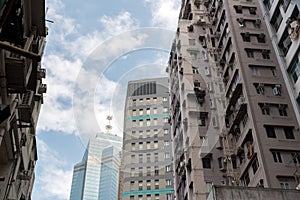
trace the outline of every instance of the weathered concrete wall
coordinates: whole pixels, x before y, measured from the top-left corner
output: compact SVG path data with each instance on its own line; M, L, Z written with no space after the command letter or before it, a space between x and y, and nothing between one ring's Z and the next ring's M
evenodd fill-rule
M300 191L294 190L286 190L278 188L279 189L261 188L248 188L240 187L220 186L213 186L212 191L211 191L207 200L296 200L300 199Z

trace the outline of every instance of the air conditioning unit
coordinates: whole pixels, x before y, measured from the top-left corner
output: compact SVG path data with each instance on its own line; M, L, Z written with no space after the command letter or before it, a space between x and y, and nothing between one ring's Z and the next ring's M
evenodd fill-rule
M47 89L47 85L45 84L41 84L38 89L38 92L39 94L46 93Z
M280 91L281 86L280 85L276 85L272 90L273 90L273 94L276 96L280 96L281 94L281 89Z
M39 80L46 77L46 69L42 68L38 71L37 77Z

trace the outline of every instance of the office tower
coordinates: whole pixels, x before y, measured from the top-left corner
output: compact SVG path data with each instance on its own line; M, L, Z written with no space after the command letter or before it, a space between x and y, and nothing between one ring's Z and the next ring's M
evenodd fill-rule
M121 150L122 142L122 138L118 136L107 133L98 133L94 139L90 139L88 146L84 155L82 161L74 166L73 175L72 185L71 189L70 200L93 200L103 199L102 196L107 197L107 195L111 195L110 198L105 199L117 199L118 183L118 175L120 158L119 157L119 151ZM112 180L108 180L109 177ZM105 187L109 185L111 187Z
M269 35L274 36L270 38L273 45L275 54L278 59L278 63L282 71L285 82L287 86L288 91L290 95L291 101L297 117L298 124L300 124L300 83L299 79L300 73L300 49L299 51L300 41L299 37L300 31L300 1L294 0L274 1L268 0L260 1L259 4L262 11L263 20L265 21Z
M121 171L121 182L120 195L122 199L127 200L157 199L164 200L169 200L173 199L173 186L172 153L169 119L169 98L167 78L154 78L144 80L130 81L128 85L125 108L124 121L124 128L123 145Z
M175 100L175 107L171 108L171 115L172 132L174 149L179 148L183 151L174 151L175 190L177 199L205 199L210 189L212 184L236 185L249 187L294 188L299 184L299 166L300 160L299 127L292 102L269 35L267 29L260 6L259 0L246 0L228 1L214 0L210 1L184 0L182 4L176 36L171 51L168 68L170 87L170 98Z
M34 171L37 158L36 133L36 128L40 110L43 99L43 95L46 91L46 85L42 83L42 78L45 78L45 69L41 68L41 58L45 45L45 39L47 32L45 25L45 0L33 1L29 0L25 1L18 0L14 1L0 0L0 88L1 92L0 105L0 199L30 199L34 181Z

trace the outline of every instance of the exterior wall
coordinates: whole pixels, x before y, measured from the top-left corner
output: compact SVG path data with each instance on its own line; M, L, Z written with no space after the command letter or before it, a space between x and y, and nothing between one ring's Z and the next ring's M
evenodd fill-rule
M174 155L175 187L176 197L180 199L196 199L205 198L210 190L211 184L240 185L250 187L260 186L272 188L295 188L299 183L299 177L298 170L300 162L299 129L299 112L295 106L295 95L291 98L291 87L286 80L288 67L283 70L277 59L279 55L273 47L274 34L268 34L269 25L263 20L266 15L261 8L262 1L254 0L223 1L215 0L209 1L183 0L176 37L172 46L168 69L170 86L171 118ZM291 62L289 57L297 58L298 38L290 44L290 48L286 53L286 61ZM275 15L277 5L282 13L283 5L289 1L274 1L268 15ZM285 20L295 8L298 3L291 1L284 17ZM211 87L210 83L224 86L223 90ZM282 22L277 33L282 35L284 31ZM210 135L220 136L219 143L216 138L209 140ZM218 125L213 124L213 116L217 116ZM213 109L211 105L212 99L218 100ZM207 160L211 162L210 170L207 167ZM207 73L207 67L211 68L211 74ZM209 122L204 124L198 120Z
M82 199L83 200L87 199L92 200L98 200L102 195L105 196L114 192L117 197L117 192L118 182L116 181L110 183L115 185L111 185L109 189L105 191L101 190L101 179L105 179L105 177L109 176L113 177L118 169L118 162L112 162L112 170L105 170L107 166L102 164L102 154L107 151L111 150L112 156L113 161L119 158L115 156L115 151L120 151L122 143L122 139L118 136L109 134L102 133L98 133L96 138L90 139L88 146L81 162L75 165L73 172L72 188L71 189L70 200ZM110 163L109 159L104 161ZM105 171L104 175L100 172ZM103 158L103 159L107 159L107 157ZM113 149L108 149L112 147Z
M35 177L34 170L37 159L37 151L35 133L40 110L43 103L43 93L45 93L47 88L45 84L42 84L42 79L45 78L46 72L40 65L41 58L45 45L46 30L45 23L45 1L34 2L29 0L26 2L19 0L13 2L4 0L0 2L0 27L1 31L0 36L0 88L1 92L0 105L0 199L30 199ZM16 16L17 11L21 14Z
M271 39L275 52L287 86L289 94L293 104L293 108L299 112L296 112L297 116L298 124L300 124L300 112L299 107L300 99L299 95L300 89L300 82L298 77L300 76L299 69L300 47L299 30L300 23L299 18L300 14L300 2L295 0L281 1L271 1L267 0L263 2L260 2L260 7L263 13L263 16L266 23L268 29L269 35L272 35Z
M124 129L123 146L121 174L122 172L121 183L122 199L130 200L135 199L173 199L173 177L172 160L171 151L172 153L169 119L169 106L168 97L167 78L157 78L145 80L129 81L128 85L125 109L124 122Z
M273 199L280 200L284 200L299 199L300 197L300 192L296 190L271 189L257 188L232 187L217 186L213 186L213 189L210 194L207 200L215 200L234 199L245 200L252 199L256 199L275 200Z

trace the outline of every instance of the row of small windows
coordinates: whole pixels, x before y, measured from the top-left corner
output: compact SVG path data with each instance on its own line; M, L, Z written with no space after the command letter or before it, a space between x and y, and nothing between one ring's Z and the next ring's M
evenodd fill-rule
M268 138L277 138L277 136L278 134L283 132L283 133L285 137L285 139L295 139L294 133L293 131L293 127L280 127L268 125L265 125L264 127Z
M159 160L158 153L153 153L153 156L151 153L147 153L146 156L146 162L148 163L153 162L151 161L158 162ZM144 154L139 154L138 157L138 162L141 163L145 162L144 158ZM131 163L135 163L137 162L136 158L136 154L131 154ZM166 165L166 172L168 172L172 169L168 167L172 167L168 165L167 167ZM170 154L165 154L165 158L170 158Z
M157 108L151 108L153 109L149 108L145 108L147 109L138 109L138 111L135 109L132 110L132 116L137 116L137 114L140 116L142 116L146 114L147 115L150 115L151 113L151 109L153 114L157 114ZM164 107L163 110L164 113L166 113L170 110L166 107ZM146 113L145 112L146 110Z
M256 15L256 11L257 9L256 7L252 7L239 5L235 5L233 6L236 12L237 13L241 14L246 10L248 10L249 14L252 15ZM251 0L247 0L249 1ZM244 14L246 14L245 12Z
M270 59L270 50L262 49L255 49L245 48L246 54L248 58L255 58Z
M130 136L135 137L144 138L144 137L148 138L153 137L158 137L158 136L160 132L159 133L158 129L154 129L152 132L153 133L151 136L151 131L150 130L142 131L144 130L139 130L138 132L138 136L136 135L136 131L132 131L132 135ZM169 130L168 129L164 129L164 133L166 136L169 132ZM143 134L146 133L146 136Z
M276 163L283 163L285 162L289 164L291 163L291 161L295 164L300 164L300 153L298 152L285 152L275 151L271 151L273 160Z
M135 103L138 101L139 102L143 102L145 99L146 102L150 102L151 98L140 98L138 99L132 99L132 102ZM162 101L164 102L167 101L167 97L162 97ZM152 97L152 99L155 103L157 101L157 97Z
M161 196L162 197L164 196L166 197L162 199L170 200L173 200L172 194L160 194L162 195L158 194L155 194L154 197L154 200L159 200ZM141 200L152 200L151 196L152 196L154 195L149 194L145 195L144 194L144 198L143 195L138 195L138 198L136 199ZM130 200L135 200L135 197L134 196L130 196Z
M241 33L242 38L244 42L251 42L251 38L252 39L255 37L258 43L264 43L266 42L265 37L266 35L263 33L257 34L246 32L245 33Z
M159 189L160 183L159 185L159 180L153 180L155 181L149 180L144 181L130 181L130 190L135 190L137 184L138 188L138 190L142 190L146 189L147 190L155 189ZM172 180L170 179L166 179L165 181L165 185L167 186L171 186L172 184ZM145 181L146 185L144 185L144 183ZM153 183L154 181L154 185Z
M282 89L281 85L277 84L276 85L272 84L265 84L259 83L255 83L253 84L256 90L256 93L259 94L263 95L265 94L269 94L269 90L271 90L274 96L281 96L282 91L281 87Z
M279 116L288 116L287 107L287 105L285 104L275 104L263 103L259 103L259 105L263 115L273 115L274 117L275 113L275 109L276 111L277 109Z
M150 176L154 175L156 176L160 174L161 171L162 173L162 168L160 168L160 167L156 165L157 166L151 167L152 166L145 167L146 171L145 172L143 167L139 167L138 169L138 173L136 172L136 168L131 168L131 169L130 173L131 177L140 176L138 177L145 176ZM171 165L167 165L166 167L165 165L165 172L167 173L172 171L172 169Z
M148 141L149 142L139 142L138 145L138 150L149 149L157 149L158 147L158 145L159 141L153 141L153 143L153 145L151 145L152 142ZM133 151L137 150L136 145L137 147L136 143L131 143L131 150ZM168 146L171 144L168 141L164 141L164 146ZM168 157L165 158L170 158L170 156L168 152Z
M158 119L156 118L152 119L154 120L149 119L143 120L132 120L132 127L144 127L145 125L147 126L151 126L151 122L152 120L152 125L157 126L158 124ZM170 118L167 117L163 118L163 122L166 123L170 122L169 121L169 119ZM147 123L144 123L145 122Z

